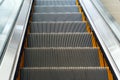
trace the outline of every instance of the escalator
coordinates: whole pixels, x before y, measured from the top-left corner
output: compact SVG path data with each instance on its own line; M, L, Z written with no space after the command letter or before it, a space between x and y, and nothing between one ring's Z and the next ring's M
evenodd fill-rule
M87 20L81 7L76 0L35 0L33 4L33 6L30 20L29 21L26 39L25 38L24 50L23 50L21 59L20 64L22 64L19 69L20 69L20 73L18 73L18 75L17 80L113 80L113 77L108 65L107 64L104 55L103 55L100 47L99 46Z

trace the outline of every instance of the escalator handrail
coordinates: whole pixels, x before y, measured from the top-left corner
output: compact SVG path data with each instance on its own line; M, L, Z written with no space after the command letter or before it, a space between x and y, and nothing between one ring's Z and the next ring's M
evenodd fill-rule
M29 17L30 13L33 0L24 0L21 10L16 21L15 26L9 40L7 47L5 51L5 53L2 60L0 67L0 80L14 80L14 78L18 62L19 59L22 46L24 37L25 35L26 30Z
M113 70L117 79L120 80L120 66L118 65L120 60L120 54L117 53L120 53L120 47L118 39L115 37L111 29L110 29L108 24L98 11L91 1L89 0L79 0L79 2L81 5L91 25L93 30L95 33L98 39L98 40L100 43L102 47L109 62L111 66L111 67Z

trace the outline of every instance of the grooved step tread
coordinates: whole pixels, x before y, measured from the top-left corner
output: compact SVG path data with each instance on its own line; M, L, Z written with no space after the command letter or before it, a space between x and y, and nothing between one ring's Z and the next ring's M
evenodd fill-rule
M35 1L35 5L75 5L75 1Z
M79 12L78 7L76 6L64 6L66 7L62 6L39 6L41 7L37 6L35 7L34 8L34 12L37 13L51 13L64 12L62 13L69 12Z
M23 68L22 70L21 68L21 80L108 80L107 69L105 68L83 68L73 69L75 68L71 69L43 69L39 68L33 69L26 68L28 69Z
M76 1L74 0L34 0L37 1Z
M86 23L84 22L56 22L58 23L54 22L32 22L30 26L31 27L31 31L30 29L31 33L58 33L63 32L64 33L71 32L75 33L76 32L86 32Z
M82 21L82 16L79 12L75 13L77 12L73 13L33 13L32 16L32 21Z
M43 49L39 48L33 48L35 49L30 48L26 48L25 51L25 55L24 53L25 59L25 67L94 67L92 66L97 67L98 65L98 67L100 66L98 53L98 49L96 48L63 48L65 49L61 48L41 48Z
M28 47L92 47L92 41L91 37L92 39L92 34L88 33L30 33L28 36Z

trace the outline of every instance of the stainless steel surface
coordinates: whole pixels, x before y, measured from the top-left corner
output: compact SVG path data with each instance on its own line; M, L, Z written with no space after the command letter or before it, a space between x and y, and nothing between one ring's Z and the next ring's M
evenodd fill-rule
M23 40L25 33L27 23L31 8L32 2L32 0L25 0L23 4L22 8L17 20L16 21L15 26L9 41L8 44L8 46L5 52L5 54L1 63L0 68L0 80L13 80L15 73L15 72L17 65L20 53L21 48L23 41Z
M0 0L0 5L2 5L2 3L6 0Z
M103 6L106 8L116 21L120 24L120 14L119 16L120 12L120 0L98 0L101 1Z
M101 0L91 0L92 2L95 6L99 12L105 20L109 26L109 27L113 33L114 33L116 37L119 41L120 43L120 25L119 25L117 21L116 23L116 20L112 17L115 16L110 14L110 13L103 5L100 1ZM114 5L116 2L117 0L113 2ZM117 18L119 18L118 16ZM110 0L110 2L111 2L111 1ZM118 4L116 4L116 5L117 5ZM111 6L112 6L112 5L111 4ZM111 9L112 9L112 8L111 7ZM114 3L114 2L115 2L115 3Z
M106 21L104 19L93 4L92 3L90 0L79 0L83 8L83 9L85 12L88 18L88 20L89 20L91 24L93 29L97 36L99 41L100 41L101 45L102 46L104 51L105 51L105 56L106 54L107 58L111 65L118 79L119 80L120 78L120 53L119 55L120 51L120 44L118 40L116 39L115 35L114 35L109 27L108 23L106 23Z
M13 30L13 26L17 17L22 4L23 0L18 0L20 1L14 0L13 1L7 0L2 0L2 2L0 6L0 58L1 60L1 56L5 48L5 46L7 42L11 32Z

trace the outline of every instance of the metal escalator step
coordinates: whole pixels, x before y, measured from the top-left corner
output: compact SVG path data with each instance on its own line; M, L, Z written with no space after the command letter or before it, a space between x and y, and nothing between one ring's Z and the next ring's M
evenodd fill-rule
M34 0L37 1L76 1L74 0Z
M70 21L68 22L32 22L30 25L31 29L31 33L56 33L65 32L63 33L70 32L86 32L86 24L87 23L83 22L78 21L80 22Z
M34 12L37 13L50 13L55 12L53 13L58 12L79 12L78 7L76 6L35 6L34 8Z
M46 13L33 13L32 17L32 21L82 21L82 15L79 13L48 13L50 14Z
M58 68L53 69L55 68L52 69L50 68L25 68L21 69L21 80L108 80L107 68L103 68L97 67L99 68L93 67L91 68L70 68L72 69L66 68L60 68L62 69Z
M92 45L92 38L91 40L92 34L88 33L30 33L28 36L28 47L91 47Z
M35 5L75 5L76 4L75 1L76 0L72 1L35 1Z
M27 67L94 67L92 66L96 67L99 67L100 65L98 53L98 49L96 48L76 48L72 47L74 48L26 48L25 51L25 55L24 53L25 59L24 66Z

